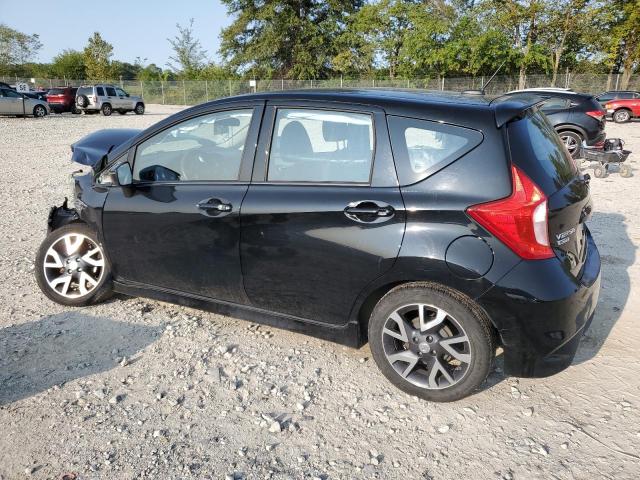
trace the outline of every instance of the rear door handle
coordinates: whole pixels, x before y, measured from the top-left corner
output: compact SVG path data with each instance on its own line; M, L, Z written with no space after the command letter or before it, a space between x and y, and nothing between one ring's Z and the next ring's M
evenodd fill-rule
M362 223L378 223L387 220L393 216L395 212L394 208L390 205L386 204L382 204L376 201L366 200L365 201L353 202L348 205L344 210L345 215L352 220Z

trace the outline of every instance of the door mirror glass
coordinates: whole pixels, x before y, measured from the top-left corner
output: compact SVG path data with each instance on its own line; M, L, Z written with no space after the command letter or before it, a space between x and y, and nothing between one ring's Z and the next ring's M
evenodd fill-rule
M132 181L132 171L129 163L123 163L116 168L115 172L118 185L122 186L126 186L131 185Z

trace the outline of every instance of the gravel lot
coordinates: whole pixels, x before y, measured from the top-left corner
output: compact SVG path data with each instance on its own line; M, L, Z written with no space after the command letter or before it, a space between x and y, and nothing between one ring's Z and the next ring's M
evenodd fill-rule
M81 478L366 478L635 479L640 477L640 295L632 296L640 281L636 250L640 242L640 174L626 180L616 174L592 181L596 212L590 224L603 258L603 289L593 325L583 342L573 366L555 377L534 380L507 378L501 373L500 362L481 393L451 405L431 404L403 394L390 385L377 370L367 347L357 351L308 337L187 308L141 299L118 297L92 308L70 309L52 303L39 292L33 274L35 252L44 235L47 210L70 192L70 143L100 128L147 127L178 109L151 105L145 116L52 116L41 120L0 117L0 267L0 479L56 478L73 471ZM640 159L640 122L621 126L609 123L607 135L623 137L634 152L631 159Z

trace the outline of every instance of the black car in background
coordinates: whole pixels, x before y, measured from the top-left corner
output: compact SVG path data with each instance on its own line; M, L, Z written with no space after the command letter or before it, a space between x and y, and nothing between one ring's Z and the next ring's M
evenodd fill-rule
M118 129L95 132L72 146L74 160L93 166L92 172L75 178L76 205L51 208L48 234L36 257L36 277L43 294L62 305L81 306L101 301L113 291L199 307L305 333L357 347L368 341L381 372L403 391L434 401L453 401L474 392L488 376L498 345L503 348L505 370L508 375L535 377L551 375L569 366L596 307L600 281L600 255L586 224L592 209L588 177L581 174L535 102L506 96L491 101L481 96L372 90L337 91L307 90L230 97L184 110L143 131Z
M604 92L596 96L597 101L604 107L606 103L612 100L623 99L640 99L640 92L636 91L631 91L616 90Z
M580 146L584 140L588 146L601 145L606 136L605 132L606 112L594 96L565 90L541 89L526 89L528 90L510 92L505 95L513 98L520 97L531 101L535 95L545 100L540 107L551 123L573 158L577 158L580 154Z

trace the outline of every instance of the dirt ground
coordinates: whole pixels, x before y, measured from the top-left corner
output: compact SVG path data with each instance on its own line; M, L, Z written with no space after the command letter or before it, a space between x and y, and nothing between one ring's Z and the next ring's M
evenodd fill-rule
M57 478L71 471L86 479L256 478L513 479L640 479L640 294L640 271L636 253L640 240L640 171L628 180L616 174L591 181L596 210L590 225L602 255L603 283L597 314L571 368L546 380L505 378L498 364L482 391L454 404L432 404L405 395L389 384L378 371L367 347L358 351L308 337L187 308L142 299L118 297L96 307L75 309L55 305L39 292L33 274L35 252L44 236L47 210L70 192L70 143L100 128L146 127L176 110L169 107L150 105L145 116L52 116L41 120L0 118L0 390L0 479ZM631 161L640 159L640 122L624 125L608 124L607 135L624 137L633 153Z

